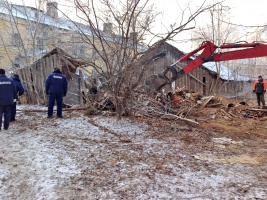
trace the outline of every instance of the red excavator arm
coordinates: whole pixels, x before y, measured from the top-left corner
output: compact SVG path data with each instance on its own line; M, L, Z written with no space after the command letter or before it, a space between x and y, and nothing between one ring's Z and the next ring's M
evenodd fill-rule
M195 50L187 54L182 57L176 62L166 68L162 74L148 76L146 80L146 85L150 87L150 89L155 89L153 90L158 91L165 85L170 84L174 81L180 78L203 64L203 63L212 61L216 62L249 58L262 57L267 56L267 45L262 43L255 42L251 43L242 43L224 44L220 46L217 46L211 42L207 41L203 42L201 46ZM197 57L185 66L182 70L178 71L176 70L175 65L180 62L182 62L188 59L197 53L202 50L203 50ZM238 49L227 52L213 53L218 49ZM169 72L171 72L171 76L170 78L165 75Z

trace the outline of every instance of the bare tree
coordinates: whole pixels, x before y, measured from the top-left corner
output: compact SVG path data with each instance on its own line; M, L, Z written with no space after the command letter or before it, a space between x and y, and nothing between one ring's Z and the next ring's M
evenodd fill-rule
M193 32L193 38L192 38L195 44L200 44L204 41L211 41L218 46L225 43L232 43L238 41L240 37L238 31L236 31L237 27L237 26L226 22L230 22L230 8L217 0L213 0L213 4L217 5L211 8L210 8L208 13L206 14L209 16L207 22L197 27ZM212 89L214 93L218 92L218 85L220 77L221 69L221 62L216 62L215 65L216 65L217 79ZM230 61L226 62L224 63L230 63L228 62ZM233 76L232 74L229 76Z
M267 73L266 66L267 58L265 57L262 57L258 58L254 58L246 59L242 64L242 68L243 74L244 74L250 77L252 80L256 78L260 75L267 77ZM254 26L256 27L247 27L246 30L246 34L245 36L247 41L253 41L262 42L266 42L265 30L261 27L260 27Z
M81 35L82 40L86 43L88 48L92 54L85 59L88 65L92 66L97 73L103 79L107 81L107 87L114 99L117 114L118 118L122 115L130 115L133 102L133 92L138 86L142 85L143 76L148 62L150 62L150 58L146 60L142 59L142 55L146 52L154 48L158 48L164 41L172 39L183 31L195 28L195 20L197 16L215 5L205 6L205 0L202 5L194 11L190 10L191 14L186 19L185 15L179 23L175 22L166 33L159 34L152 33L152 25L157 14L149 0L129 0L125 1L113 0L94 0L90 1L74 0L75 7L77 16L82 24L73 21L77 28L77 32ZM159 40L152 45L149 44L145 45L144 40L147 35L152 35Z

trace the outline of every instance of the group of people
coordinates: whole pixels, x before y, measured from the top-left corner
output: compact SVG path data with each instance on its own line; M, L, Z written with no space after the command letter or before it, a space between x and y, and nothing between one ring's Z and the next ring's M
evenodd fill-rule
M9 127L9 123L16 120L16 106L19 96L23 95L24 89L21 83L19 76L15 74L10 78L6 76L4 69L0 69L0 131L2 127L2 118L4 114L4 128L6 131ZM49 95L48 108L47 117L52 118L53 114L53 110L56 100L57 104L57 117L61 119L62 115L63 97L65 97L67 93L68 87L68 81L65 75L56 67L53 72L47 76L45 83L46 94ZM253 92L256 93L257 99L258 108L260 108L261 104L264 109L265 103L264 95L267 89L267 84L265 80L263 80L262 76L258 76L258 80L255 81L253 85Z
M5 130L8 130L10 122L15 121L16 119L16 107L19 96L24 95L24 88L22 84L18 75L16 74L10 77L11 78L7 77L4 69L0 69L0 131L2 127L2 119L4 115L4 121L3 125ZM57 104L57 117L61 119L62 115L63 97L65 97L67 93L68 87L68 82L66 76L56 67L53 72L47 76L45 83L46 94L49 95L47 117L52 118L53 114L53 110L56 100Z

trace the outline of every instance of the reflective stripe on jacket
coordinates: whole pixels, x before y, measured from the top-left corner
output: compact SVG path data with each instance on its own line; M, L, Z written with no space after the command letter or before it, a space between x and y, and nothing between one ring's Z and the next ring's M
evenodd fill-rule
M59 72L54 72L50 74L49 74L47 78L46 79L46 84L45 82L46 88L46 92L49 93L59 93L64 95L65 96L67 92L68 84L68 83L67 79L65 75Z
M261 82L257 80L257 82L256 80L253 86L253 91L254 89L256 93L263 93L265 89L266 92L267 86L266 81L265 80L261 81Z
M9 78L5 75L0 75L0 105L13 105L14 103L14 99L18 99L17 98L16 88L13 80Z

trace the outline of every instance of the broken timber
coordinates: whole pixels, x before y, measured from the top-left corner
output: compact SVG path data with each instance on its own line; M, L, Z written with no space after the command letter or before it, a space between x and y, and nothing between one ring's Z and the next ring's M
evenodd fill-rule
M214 96L209 96L211 97L207 97L204 102L202 106L201 105L202 110L210 101L210 99L211 101Z
M161 113L156 111L153 112L155 112L162 115L163 116L168 116L173 117L177 119L189 122L197 124L199 124L199 123L193 120L186 118L181 117L173 114L167 113L169 114L165 113Z
M86 107L81 107L79 108L65 108L61 110L64 111L68 111L81 110L85 110L88 108ZM47 110L19 110L19 109L16 111L29 112L47 112ZM56 111L55 109L54 111Z
M228 118L232 119L234 117L232 115L222 109L221 108L221 112L223 112Z
M245 110L254 111L267 112L267 109L262 109L252 108L248 108Z

